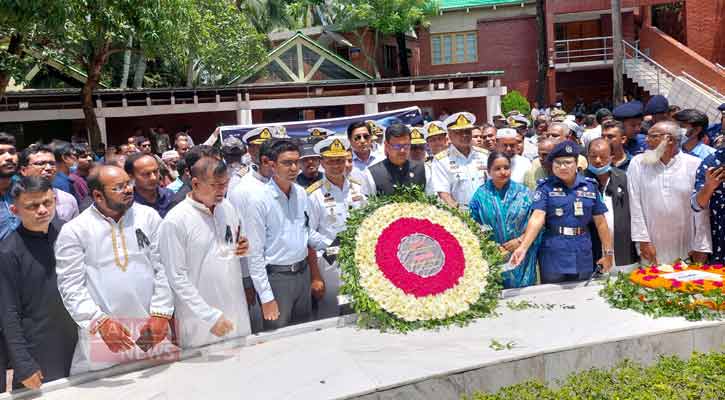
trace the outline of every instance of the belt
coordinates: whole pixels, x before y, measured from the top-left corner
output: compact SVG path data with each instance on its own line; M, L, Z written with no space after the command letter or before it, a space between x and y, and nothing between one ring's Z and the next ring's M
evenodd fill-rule
M588 233L588 229L583 227L558 227L552 230L560 235L567 236L579 236Z
M267 272L270 273L299 273L304 272L307 266L304 260L290 265L275 265L271 264L266 266Z

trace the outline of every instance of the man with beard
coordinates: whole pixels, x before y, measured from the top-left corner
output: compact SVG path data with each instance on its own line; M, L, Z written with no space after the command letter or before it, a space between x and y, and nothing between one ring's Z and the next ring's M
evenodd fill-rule
M4 132L0 132L0 240L2 240L18 227L20 221L10 210L10 205L13 201L11 193L11 187L13 178L17 172L18 158L17 151L15 145L15 137Z
M20 173L24 176L40 176L46 179L50 182L53 182L57 172L56 165L56 159L53 152L50 147L43 145L31 145L22 152L19 159ZM77 216L79 212L77 201L74 196L60 189L53 187L56 198L56 213L61 220L65 222L69 221Z
M296 183L306 189L312 184L322 179L323 174L320 170L321 157L313 151L314 143L304 143L301 145L300 164L300 173L296 179Z
M133 202L133 184L123 169L113 166L100 166L91 172L88 182L94 204L73 220L63 226L56 242L55 251L58 287L65 306L78 326L78 339L70 374L102 369L143 356L142 352L134 351L137 345L151 356L170 349L171 344L160 346L167 336L170 328L169 321L174 311L172 294L158 250L159 228L162 220L155 209Z
M246 255L248 244L242 228L242 222L234 207L225 197L229 181L228 169L224 162L211 157L203 157L191 168L192 190L184 201L168 213L160 228L160 251L169 281L176 298L176 320L178 324L179 344L184 348L197 347L219 341L226 337L246 336L251 332L249 315L242 289L242 273L238 257Z
M514 182L523 183L524 181L525 174L531 169L532 165L528 158L518 154L518 150L524 140L523 136L518 132L510 128L498 129L496 139L498 150L506 155L510 158L511 175L510 179Z
M34 176L21 179L13 188L14 200L11 210L21 221L21 225L0 244L0 291L0 346L7 349L13 374L14 388L38 389L42 383L68 376L77 337L75 324L64 307L58 291L53 246L62 222L55 218L55 196L49 182L41 177ZM5 374L5 364L0 353L0 373ZM0 392L4 392L5 386L0 385Z
M163 219L172 207L172 200L176 194L169 189L160 186L160 164L154 156L143 153L136 153L129 156L126 161L124 168L126 172L134 181L134 201L143 205L148 206L156 210Z
M710 223L708 213L697 213L692 210L690 198L695 182L696 173L701 161L699 158L681 152L681 142L684 135L676 123L669 121L656 123L647 133L648 151L633 158L627 171L628 186L630 198L632 241L637 242L641 257L651 263L671 263L678 259L684 260L690 258L696 262L705 262L711 250Z

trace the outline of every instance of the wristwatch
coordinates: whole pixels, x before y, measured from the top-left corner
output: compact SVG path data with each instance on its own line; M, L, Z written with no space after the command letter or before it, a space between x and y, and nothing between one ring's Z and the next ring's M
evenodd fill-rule
M607 256L614 256L615 254L614 250L612 249L606 249L608 250L604 250L604 255Z

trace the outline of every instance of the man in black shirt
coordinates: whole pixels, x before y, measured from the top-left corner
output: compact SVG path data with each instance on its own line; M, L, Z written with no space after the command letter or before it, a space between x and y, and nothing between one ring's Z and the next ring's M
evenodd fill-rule
M392 194L398 186L418 184L424 190L426 183L426 174L423 162L409 160L411 145L411 132L408 127L399 123L394 123L386 129L384 146L386 155L385 159L370 166L365 171L362 191L366 195L377 195Z
M21 225L0 243L0 331L0 345L5 351L0 350L0 365L4 366L8 363L14 371L13 388L38 389L42 383L68 376L77 339L77 328L64 306L58 291L53 247L62 223L55 215L55 196L50 183L42 177L25 177L13 187L14 202L10 209L21 220ZM5 369L1 368L1 375L5 376ZM2 384L0 393L6 389Z

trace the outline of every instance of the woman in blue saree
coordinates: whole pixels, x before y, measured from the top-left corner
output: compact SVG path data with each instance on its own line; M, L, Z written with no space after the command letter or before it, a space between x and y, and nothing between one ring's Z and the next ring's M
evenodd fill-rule
M503 267L503 274L504 288L516 288L537 284L536 257L539 241L535 242L528 251L524 260L518 267L512 268L508 262L512 252L518 247L524 234L531 213L532 197L527 187L519 183L511 181L511 161L508 156L500 152L493 152L488 156L487 167L489 178L485 183L478 188L469 204L469 208L473 219L487 229L492 231L494 241L498 243L506 261Z

